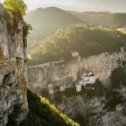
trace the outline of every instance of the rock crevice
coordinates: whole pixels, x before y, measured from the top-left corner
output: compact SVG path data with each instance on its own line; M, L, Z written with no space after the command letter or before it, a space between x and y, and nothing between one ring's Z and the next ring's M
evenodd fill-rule
M15 25L14 24L14 17L9 16L9 15L6 9L1 5L0 8L0 15L1 13L0 22L0 126L4 126L8 125L10 126L10 120L8 120L13 118L15 125L18 125L23 119L27 113L28 111L27 98L26 94L27 90L27 85L28 81L27 76L27 64L25 63L26 57L25 49L26 49L25 45L27 38L26 40L26 36L23 35L23 27L24 23L23 20L19 19L18 18L18 23L17 21L19 27L16 28L16 30L13 30ZM9 20L6 19L8 18Z

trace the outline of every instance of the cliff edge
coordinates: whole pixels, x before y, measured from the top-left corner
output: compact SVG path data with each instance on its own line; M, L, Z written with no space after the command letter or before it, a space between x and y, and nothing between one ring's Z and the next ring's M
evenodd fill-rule
M28 110L27 97L26 95L27 91L27 85L28 81L27 76L27 72L26 53L26 45L27 47L26 40L26 36L24 33L24 25L25 25L24 21L17 16L15 15L10 14L8 10L6 10L1 4L0 6L0 126L7 126L5 125L11 126L11 122L15 123L15 125L17 125L24 119L27 114Z

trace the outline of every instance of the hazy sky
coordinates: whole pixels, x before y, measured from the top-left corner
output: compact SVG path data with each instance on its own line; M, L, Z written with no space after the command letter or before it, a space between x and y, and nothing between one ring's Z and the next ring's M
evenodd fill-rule
M88 10L89 11L94 11L92 10L99 11L104 11L121 12L126 12L126 0L24 0L28 6L28 7L30 10L34 9L38 7L45 7L54 6L62 8L71 10L84 11Z

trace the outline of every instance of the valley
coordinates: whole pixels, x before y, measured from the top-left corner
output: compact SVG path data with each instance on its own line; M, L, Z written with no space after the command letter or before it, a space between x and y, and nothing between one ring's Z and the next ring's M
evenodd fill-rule
M125 118L125 114L120 115L125 107L122 103L125 103L125 100L123 100L126 91L122 92L123 88L125 91L126 75L126 65L125 63L126 53L124 48L121 48L120 52L116 53L104 53L99 55L93 56L86 58L77 57L67 62L62 61L43 64L34 66L30 66L28 71L29 75L29 88L33 92L43 96L49 99L52 103L56 105L59 110L63 112L83 126L88 126L97 125L102 126L106 126L110 121L112 126L119 123L117 119L113 120L119 116L120 116L119 121L120 119L122 125L126 123L121 119ZM118 113L118 105L121 109ZM119 94L122 93L122 95Z
M77 122L82 126L106 126L125 125L125 103L126 71L126 54L125 50L126 44L125 25L125 14L118 13L104 12L82 12L66 11L69 16L69 18L65 18L63 13L65 12L64 10L60 10L56 8L50 8L44 9L40 8L39 11L42 15L52 9L51 13L61 13L66 20L65 21L59 16L52 21L45 21L47 17L41 22L46 26L47 22L49 27L51 23L55 24L59 24L56 29L47 33L43 38L43 35L39 35L42 37L36 39L37 43L32 46L28 51L29 59L28 63L29 83L28 87L32 92L36 93L45 97L61 111ZM38 13L38 10L34 10L28 18L33 16L33 13ZM39 15L39 21L42 20ZM69 22L71 17L71 22ZM75 16L77 20L75 20ZM40 29L41 25L38 29Z
M81 3L85 4L81 0L77 1L69 1L69 6L66 4L68 1L59 1L64 5L57 4L55 0L50 4L50 0L38 2L38 0L34 1L12 0L5 0L0 3L0 126L126 126L126 11L114 11L114 7L112 12L105 9L107 11L98 11L94 10L82 12L82 10L76 11L78 4L81 9ZM108 7L114 5L109 2ZM68 7L70 7L70 10L66 10ZM36 8L33 10L28 8ZM99 5L100 1L96 4ZM106 2L103 0L105 5Z

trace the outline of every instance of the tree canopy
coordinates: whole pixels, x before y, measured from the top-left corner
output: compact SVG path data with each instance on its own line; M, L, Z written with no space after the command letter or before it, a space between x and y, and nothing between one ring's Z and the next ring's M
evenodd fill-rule
M61 60L62 59L66 61L67 60L71 60L72 56L71 55L71 51L74 51L79 52L80 56L82 57L86 57L99 54L101 53L108 52L113 53L111 52L116 52L120 51L120 47L125 46L126 46L126 35L122 33L115 29L109 28L100 27L96 26L89 26L81 24L80 25L78 24L79 25L74 25L67 27L68 28L58 30L57 32L51 35L44 40L37 43L31 50L29 54L32 56L32 59L30 63L31 64L33 65L36 64Z
M27 5L25 4L23 0L5 0L4 2L4 6L14 12L19 13L23 15L25 14L27 9Z

